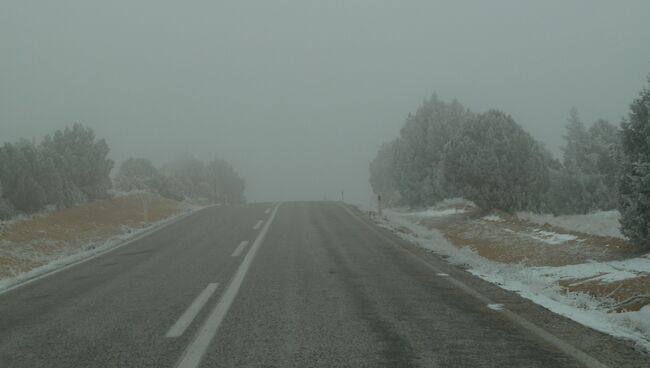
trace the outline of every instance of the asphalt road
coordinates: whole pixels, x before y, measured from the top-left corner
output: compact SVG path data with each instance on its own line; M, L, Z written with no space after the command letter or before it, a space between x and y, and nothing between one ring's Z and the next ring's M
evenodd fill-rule
M419 367L649 367L650 358L629 344L584 327L549 312L513 294L486 283L375 226L355 209L333 201L211 207L197 212L119 249L0 295L0 367Z

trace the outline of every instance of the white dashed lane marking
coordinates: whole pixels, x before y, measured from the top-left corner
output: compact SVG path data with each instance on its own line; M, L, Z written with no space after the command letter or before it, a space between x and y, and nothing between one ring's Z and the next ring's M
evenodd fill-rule
M231 255L233 257L237 257L241 254L248 244L248 241L242 241Z
M173 326L169 330L165 336L169 338L175 338L181 336L185 331L207 302L212 295L217 289L219 285L218 283L210 283L196 298L190 306L185 311Z

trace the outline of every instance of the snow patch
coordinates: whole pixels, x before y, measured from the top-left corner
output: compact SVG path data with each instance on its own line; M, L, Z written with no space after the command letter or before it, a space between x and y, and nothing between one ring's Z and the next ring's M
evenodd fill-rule
M502 311L504 309L504 305L502 304L489 304L486 306L490 309L497 311Z
M650 274L650 259L646 257L640 257L621 261L594 262L556 267L535 267L531 268L531 272L535 273L538 277L543 278L549 282L555 282L560 280L575 279L587 279L584 281L597 281L602 283L615 282Z
M448 208L450 209L429 209L422 211L416 212L412 212L408 213L409 216L424 217L442 217L452 215L465 213L465 209Z
M476 206L473 202L460 198L453 198L449 199L446 199L427 209L422 210L407 208L394 208L390 211L404 215L415 217L442 217L466 213L468 209L476 207Z
M537 214L526 212L521 212L516 215L521 219L526 220L540 225L547 224L569 230L600 236L607 236L622 239L626 238L620 233L620 222L619 224L620 214L618 211L599 211L583 215L569 215L555 216L548 214Z
M489 215L482 217L483 220L495 222L502 222L506 221L497 215L493 214L491 215Z
M541 283L534 276L527 273L525 269L510 274L504 269L501 274L486 273L473 268L470 272L507 290L515 292L541 306L584 325L616 337L629 339L650 351L650 322L642 318L650 318L650 309L646 306L640 312L608 313L602 309L602 303L589 295L581 293L572 293L562 294L557 287ZM518 281L516 277L523 277Z
M525 235L548 244L555 245L560 244L575 240L579 239L576 236L568 234L560 234L553 232L546 231L540 230L536 230L532 233L524 234Z

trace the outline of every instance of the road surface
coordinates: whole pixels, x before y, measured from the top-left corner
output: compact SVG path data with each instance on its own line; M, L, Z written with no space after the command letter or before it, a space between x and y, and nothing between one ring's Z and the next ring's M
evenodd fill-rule
M650 359L624 342L596 332L549 312L513 294L482 281L375 226L354 208L335 202L299 202L294 203L215 206L197 212L121 248L0 295L0 367L463 367L649 367Z

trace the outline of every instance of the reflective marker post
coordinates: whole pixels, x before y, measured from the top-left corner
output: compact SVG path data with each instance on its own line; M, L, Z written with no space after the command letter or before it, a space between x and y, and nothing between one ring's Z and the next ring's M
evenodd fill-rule
M146 195L143 194L142 203L143 201L143 212L144 222L144 226L148 226L149 222L149 213L148 204L147 200Z
M381 193L377 195L378 207L378 215L380 219L383 217L382 214L382 197Z

